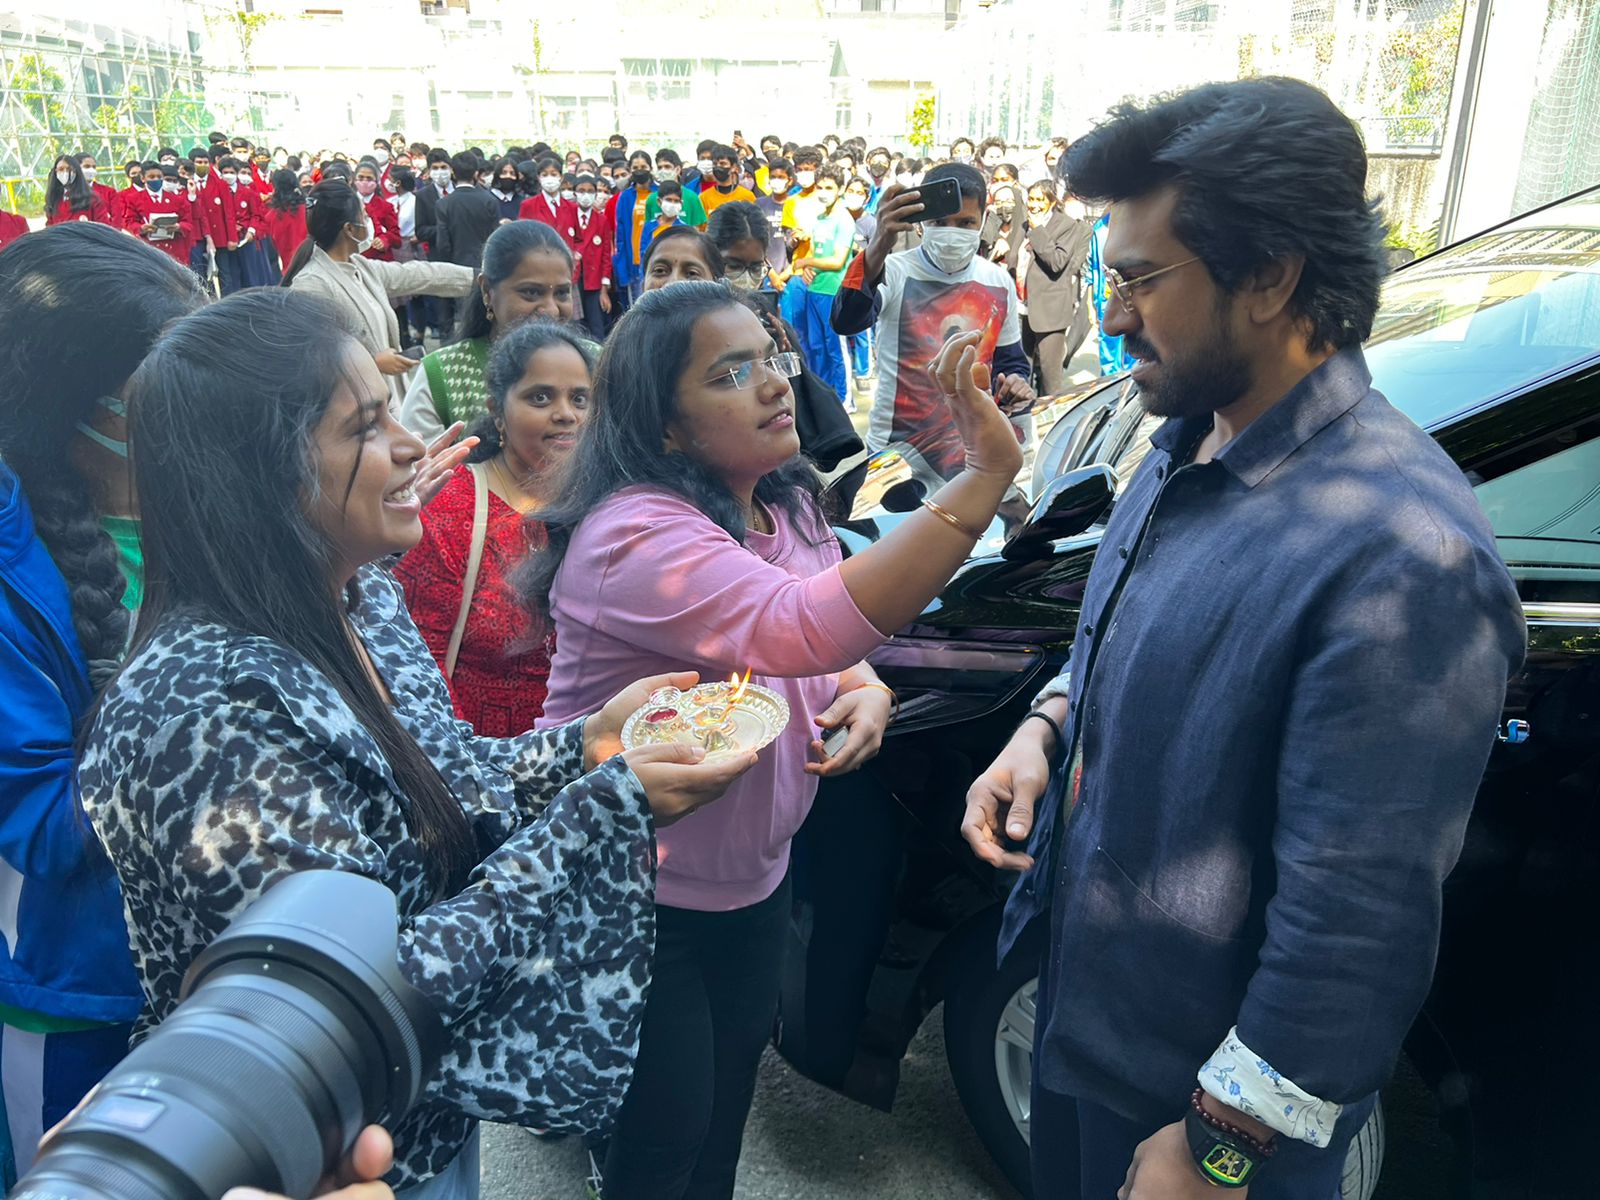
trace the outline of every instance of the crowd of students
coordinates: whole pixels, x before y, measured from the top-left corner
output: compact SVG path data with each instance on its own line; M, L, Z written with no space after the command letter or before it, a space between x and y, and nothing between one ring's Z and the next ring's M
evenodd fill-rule
M996 403L1031 397L1012 319L1002 356L980 326L941 339L922 366L941 397L944 435L963 448L944 488L881 544L844 562L818 505L818 471L862 448L845 412L836 317L852 255L916 232L903 210L924 164L842 142L835 150L703 145L686 171L670 150L630 156L623 138L593 163L533 147L495 158L377 140L370 155L296 158L218 136L212 147L131 164L121 191L100 182L93 158L63 155L47 192L47 227L0 250L7 398L0 408L1 647L12 716L0 741L3 881L17 900L0 964L0 1044L11 1168L24 1171L40 1138L173 1004L190 958L283 873L321 866L368 873L396 891L406 928L402 968L447 1013L453 1044L424 1100L394 1133L393 1184L405 1197L475 1196L478 1119L593 1135L594 1188L611 1197L730 1196L756 1070L776 1009L791 844L822 778L854 770L876 752L896 702L865 656L937 594L990 521L1022 462L1016 433ZM787 699L795 719L768 751L710 762L681 746L621 750L620 725L654 688L745 672ZM972 165L949 163L962 182L964 227L982 222L989 186ZM998 242L974 266L1001 273Z

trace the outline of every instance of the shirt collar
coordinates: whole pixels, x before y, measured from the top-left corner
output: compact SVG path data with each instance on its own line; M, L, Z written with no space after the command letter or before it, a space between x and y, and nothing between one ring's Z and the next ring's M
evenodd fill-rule
M1252 489L1316 434L1358 404L1371 391L1371 375L1360 346L1339 351L1308 374L1267 411L1218 452L1214 459ZM1208 417L1166 420L1151 436L1151 443L1171 456L1192 443L1203 428L1211 426Z

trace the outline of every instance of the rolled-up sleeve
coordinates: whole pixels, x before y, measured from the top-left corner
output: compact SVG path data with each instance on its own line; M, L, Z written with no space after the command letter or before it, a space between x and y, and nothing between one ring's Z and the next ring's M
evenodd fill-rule
M1308 615L1305 653L1292 684L1279 756L1276 820L1271 847L1277 878L1260 955L1238 1015L1236 1039L1311 1098L1347 1104L1380 1088L1430 985L1437 949L1444 880L1458 857L1476 791L1493 744L1508 679L1521 665L1526 640L1520 605L1502 563L1460 538L1410 539Z

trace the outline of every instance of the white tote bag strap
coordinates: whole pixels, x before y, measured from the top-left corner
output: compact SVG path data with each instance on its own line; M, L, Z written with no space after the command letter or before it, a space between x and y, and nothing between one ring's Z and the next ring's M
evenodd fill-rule
M486 534L488 503L488 490L483 464L469 464L474 483L474 506L470 545L458 615L448 644L444 673L448 681L453 676L469 615L480 569Z

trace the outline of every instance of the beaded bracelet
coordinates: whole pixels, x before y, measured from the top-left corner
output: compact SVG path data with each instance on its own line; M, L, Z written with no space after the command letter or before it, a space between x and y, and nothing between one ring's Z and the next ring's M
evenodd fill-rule
M1202 1097L1206 1094L1204 1088L1196 1088L1191 1097L1191 1106L1196 1116L1208 1126L1237 1139L1264 1158L1270 1158L1275 1152L1276 1147L1273 1141L1263 1142L1241 1128L1214 1115L1203 1106Z

